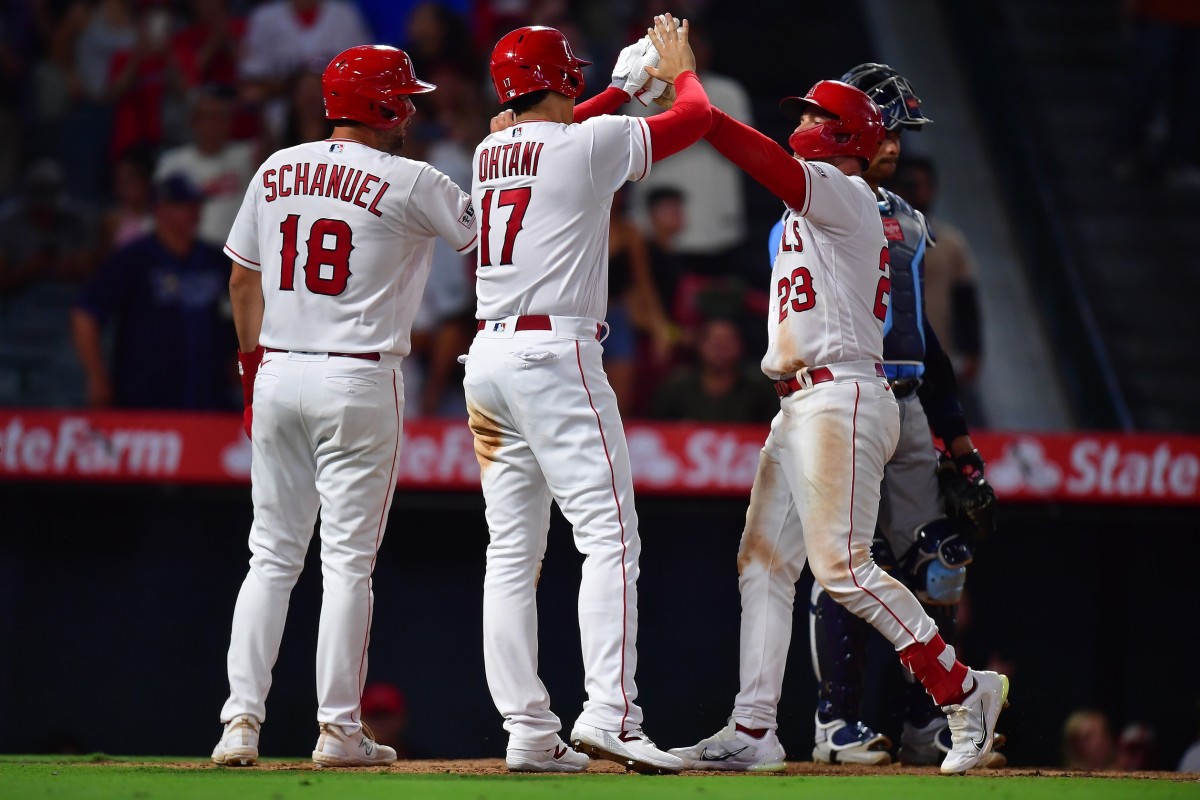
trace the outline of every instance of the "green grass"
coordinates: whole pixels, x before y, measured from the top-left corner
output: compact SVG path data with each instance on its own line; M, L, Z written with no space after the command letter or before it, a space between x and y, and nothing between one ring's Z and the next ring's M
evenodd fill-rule
M614 774L567 776L516 776L422 775L387 773L296 770L185 769L76 759L7 756L0 760L0 798L7 800L73 799L104 800L310 800L392 800L414 798L436 800L581 799L716 800L754 798L789 800L966 800L1088 800L1200 798L1200 782L1135 779L1016 776L1011 777L871 776L705 776L654 777Z

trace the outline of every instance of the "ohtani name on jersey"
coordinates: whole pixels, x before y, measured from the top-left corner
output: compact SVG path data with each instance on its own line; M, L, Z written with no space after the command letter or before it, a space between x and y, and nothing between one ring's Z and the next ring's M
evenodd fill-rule
M537 174L541 153L544 146L543 142L518 141L512 143L490 147L479 152L478 177L481 182L514 176L529 176Z
M262 176L263 186L267 191L266 202L292 196L306 196L338 199L365 209L379 218L383 215L378 205L391 184L372 174L343 165L322 163L314 165L306 161L292 164L283 164L277 169L266 170Z

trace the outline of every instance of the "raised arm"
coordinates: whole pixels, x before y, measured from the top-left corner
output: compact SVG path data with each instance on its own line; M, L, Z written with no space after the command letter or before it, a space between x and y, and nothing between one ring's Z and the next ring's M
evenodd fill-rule
M602 92L594 97L575 106L573 113L573 122L579 123L596 116L613 113L632 98L622 87L610 86Z
M713 109L695 71L696 67L695 58L688 40L689 25L687 19L678 25L669 13L655 18L655 27L649 31L650 40L661 57L657 67L646 65L648 75L673 85L676 97L672 107L668 111L645 120L651 136L653 161L657 162L686 148L700 139L710 127Z
M771 139L753 128L734 119L717 108L712 108L712 124L705 138L722 155L747 173L791 208L802 209L806 199L808 175L804 165Z

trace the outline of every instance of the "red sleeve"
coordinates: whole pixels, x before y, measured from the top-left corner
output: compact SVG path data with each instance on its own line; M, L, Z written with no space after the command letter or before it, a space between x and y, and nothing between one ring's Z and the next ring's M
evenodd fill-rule
M573 115L573 123L580 123L594 117L613 113L622 105L630 100L630 95L618 87L610 86L605 91L582 103L575 105Z
M702 85L694 71L684 71L675 80L676 99L672 108L663 113L650 117L645 120L650 131L653 157L655 163L685 149L703 137L711 124L711 115L714 110Z
M719 109L714 108L712 114L712 125L705 138L723 156L739 167L793 209L800 209L804 207L807 191L807 173L804 165L771 139L753 128L730 117Z

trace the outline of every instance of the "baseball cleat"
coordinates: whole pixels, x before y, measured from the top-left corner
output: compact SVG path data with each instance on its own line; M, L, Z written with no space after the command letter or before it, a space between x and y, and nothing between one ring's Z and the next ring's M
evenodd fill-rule
M921 728L905 721L901 737L901 744L897 757L898 762L907 766L927 766L941 763L952 748L951 735L946 718L938 716ZM1006 739L1005 734L994 733L992 751L977 765L982 768L995 769L1004 768L1007 764L1007 756L997 751L1004 746Z
M260 723L254 718L248 715L239 715L225 724L223 735L212 753L212 761L218 765L231 766L254 766L257 761Z
M572 731L570 739L575 750L591 757L614 761L629 770L645 774L665 774L678 773L687 767L681 758L658 749L640 728L622 731L608 731L577 722Z
M816 721L813 755L813 761L834 764L840 763L879 766L891 764L890 748L891 742L887 736L877 733L859 721L852 722L838 718L825 721L819 710L816 715Z
M586 770L589 764L589 758L582 753L574 751L559 739L552 748L538 750L529 750L508 748L506 755L506 764L509 771L541 773L551 772L562 773L577 773Z
M764 772L776 772L786 769L786 754L774 730L768 730L760 739L737 730L732 718L726 728L690 747L674 748L668 752L682 759L688 769Z
M363 726L353 734L346 735L341 727L333 724L323 723L320 727L321 733L315 749L312 753L312 760L319 766L328 767L382 766L391 764L397 760L396 751L392 748L375 742L370 731Z
M993 672L970 670L975 685L961 703L944 707L951 736L951 749L941 764L942 773L960 773L982 764L993 750L995 725L1001 711L1006 705L1009 692L1009 681L1007 676Z

